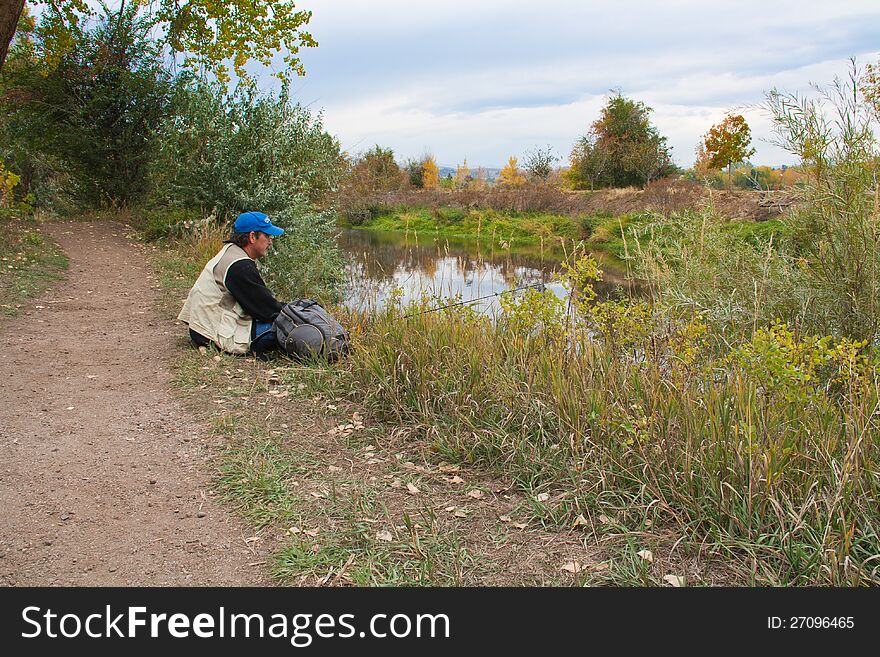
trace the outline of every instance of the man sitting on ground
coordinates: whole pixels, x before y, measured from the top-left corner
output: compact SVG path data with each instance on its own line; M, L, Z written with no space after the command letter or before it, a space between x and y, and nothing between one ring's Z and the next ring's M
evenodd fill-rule
M191 339L197 346L206 346L212 342L224 351L235 354L253 352L258 355L277 347L273 322L284 304L277 300L265 284L256 266L256 260L267 255L274 238L283 234L284 230L273 225L267 215L261 212L246 212L239 215L234 224L231 238L205 266L191 290L178 318L188 325Z

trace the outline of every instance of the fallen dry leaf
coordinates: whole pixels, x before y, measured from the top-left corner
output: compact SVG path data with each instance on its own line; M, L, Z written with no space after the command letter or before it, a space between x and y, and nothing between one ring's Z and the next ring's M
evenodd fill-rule
M641 558L649 563L653 563L653 553L649 550L641 550L636 554Z
M588 526L589 524L587 520L583 514L579 514L574 523L574 527L581 526Z
M513 523L513 525L514 527L522 530L526 529L527 525L526 523Z
M457 475L448 480L451 483L456 484L460 484L464 483L464 480L459 476Z
M509 516L505 515L501 515L500 517L499 515L499 521L507 523L512 522L512 518Z
M460 470L460 466L456 465L449 464L445 462L441 462L438 466L438 470L444 473L457 472Z
M393 540L393 537L390 531L381 531L376 533L376 539L385 542L389 542Z
M582 572L585 568L583 565L577 562L570 562L561 566L561 570L574 574Z
M467 493L468 496L475 499L481 499L484 495L482 491L478 489L474 489Z
M664 581L665 581L674 587L681 587L685 586L685 577L668 574L663 577Z
M609 524L610 522L609 518L603 514L599 515L599 521L604 524Z
M420 493L421 491L416 486L411 483L407 483L406 487L409 493L415 495Z
M461 509L457 509L454 513L455 518L456 517L463 518L467 517L467 513L466 511Z
M536 496L537 501L541 502L545 502L550 499L550 494L548 493L542 493Z
M329 471L332 472L341 472L342 468L338 466L332 465L329 466Z
M310 537L315 537L318 535L319 531L318 529L313 529L311 530L306 530L302 533Z

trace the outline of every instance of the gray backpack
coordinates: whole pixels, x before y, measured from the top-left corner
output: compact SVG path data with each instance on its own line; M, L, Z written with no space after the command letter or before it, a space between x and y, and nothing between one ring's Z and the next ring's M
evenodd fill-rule
M319 303L308 299L301 299L285 305L275 319L274 327L279 347L291 356L302 359L318 356L332 362L337 360L348 353L349 334Z

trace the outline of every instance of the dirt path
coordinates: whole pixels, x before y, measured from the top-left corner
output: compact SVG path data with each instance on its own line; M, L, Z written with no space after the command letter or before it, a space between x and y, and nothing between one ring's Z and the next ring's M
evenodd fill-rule
M130 239L124 226L102 223L61 223L48 228L70 258L69 276L41 299L27 303L18 317L0 322L0 346L4 371L0 400L0 585L255 585L267 583L265 556L248 530L215 500L210 481L208 431L185 413L169 389L169 361L175 328L154 311L159 288L138 244Z

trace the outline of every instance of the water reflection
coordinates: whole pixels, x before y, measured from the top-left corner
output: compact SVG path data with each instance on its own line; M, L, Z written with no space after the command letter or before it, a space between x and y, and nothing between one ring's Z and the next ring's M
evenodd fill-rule
M395 288L401 288L403 304L420 299L425 295L436 298L435 307L460 299L465 301L488 297L472 304L482 312L493 314L498 308L498 294L517 287L542 283L562 299L567 299L568 291L563 285L551 282L563 254L551 254L538 247L512 249L491 243L361 230L345 230L337 242L347 257L347 283L343 302L348 308L359 310L381 309ZM604 280L595 286L600 297L616 296L625 284L620 274L606 269Z

